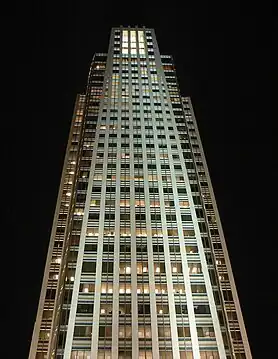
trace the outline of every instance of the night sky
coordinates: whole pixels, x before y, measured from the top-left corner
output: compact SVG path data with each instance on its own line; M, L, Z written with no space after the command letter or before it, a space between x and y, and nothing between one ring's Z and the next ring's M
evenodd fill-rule
M2 121L2 134L5 168L3 176L5 180L3 205L5 214L7 234L4 241L7 248L7 273L10 267L14 276L4 278L14 293L9 301L15 311L18 324L15 330L18 337L16 358L27 358L34 324L65 151L76 94L84 91L91 60L94 52L107 52L111 26L144 25L155 29L161 54L173 54L182 95L191 97L200 131L225 235L252 352L255 359L273 358L270 323L275 313L274 302L274 288L276 284L274 251L276 234L271 228L276 221L273 202L277 191L274 154L271 138L274 129L269 112L270 91L273 61L271 53L274 49L274 34L269 13L262 8L254 8L251 2L245 7L225 2L214 6L208 2L194 5L185 1L183 8L168 2L158 8L142 2L130 2L120 7L97 4L93 1L66 2L64 7L42 1L38 4L24 3L24 7L8 14L7 18L16 33L16 46L9 44L16 64L12 69L17 78L11 83L10 100L12 106L5 106L3 113L7 121Z

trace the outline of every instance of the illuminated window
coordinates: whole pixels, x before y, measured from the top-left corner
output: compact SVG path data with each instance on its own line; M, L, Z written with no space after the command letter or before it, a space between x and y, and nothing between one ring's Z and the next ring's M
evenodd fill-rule
M145 205L145 201L143 200L136 200L135 203L135 207L142 206L144 207Z
M100 206L100 200L91 200L90 205L91 206Z
M97 236L99 235L98 230L98 228L88 228L87 231L87 236Z
M189 274L198 274L202 273L201 264L199 263L188 263Z
M148 271L148 266L147 262L142 262L140 263L141 262L137 263L137 274L141 274L149 272Z
M119 269L119 273L122 274L131 274L131 264L129 263L120 263Z
M139 228L137 229L136 230L136 236L139 237L146 237L147 235L146 228Z
M188 208L189 206L189 202L187 201L180 201L179 204L181 208Z

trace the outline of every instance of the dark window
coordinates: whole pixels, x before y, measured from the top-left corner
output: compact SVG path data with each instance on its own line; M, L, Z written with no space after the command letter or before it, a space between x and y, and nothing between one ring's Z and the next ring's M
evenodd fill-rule
M128 213L121 213L120 216L120 220L125 220L129 221L130 219L130 214Z
M114 245L112 244L104 244L103 247L103 252L110 252L110 253L114 252Z
M98 220L99 218L99 213L90 213L89 215L89 219L94 219Z
M182 222L183 221L192 221L192 219L191 215L181 215Z
M138 213L140 214L136 214L136 221L143 221L147 218L146 217L144 213Z
M110 192L115 193L116 189L115 187L106 187L106 192Z
M166 193L173 193L173 192L172 188L163 188L163 192Z
M96 269L96 262L83 262L82 271L82 272L87 273L95 273Z
M191 187L191 191L194 192L198 192L198 185L196 184L191 184L190 187Z
M138 304L138 314L150 314L150 305L148 304Z
M93 313L93 304L81 303L83 304L78 304L77 309L77 313Z
M195 314L210 314L210 310L209 305L194 305L194 310Z
M98 193L101 192L101 187L93 187L92 190L92 192Z
M196 214L198 218L204 218L204 213L202 209L196 209Z
M121 193L129 193L130 192L130 188L128 187L121 187L120 189Z
M161 215L159 214L151 214L151 220L156 221L161 221Z
M198 222L199 228L201 233L203 233L207 231L207 230L206 226L204 222Z
M46 297L44 298L49 299L55 300L53 299L55 299L56 291L57 290L51 289L47 289L46 293Z
M177 314L187 314L187 305L183 304L185 305L182 304L180 305L175 305L176 313Z
M105 213L105 220L115 220L115 213Z
M178 193L186 193L186 188L178 188Z
M176 221L176 215L166 215L166 220L169 221Z
M201 198L198 196L193 196L193 201L195 205L201 205Z
M153 245L153 252L158 252L163 253L164 252L164 248L163 245Z
M85 244L85 252L89 251L96 252L97 250L97 244Z
M102 272L105 273L113 273L113 262L103 262L102 265Z

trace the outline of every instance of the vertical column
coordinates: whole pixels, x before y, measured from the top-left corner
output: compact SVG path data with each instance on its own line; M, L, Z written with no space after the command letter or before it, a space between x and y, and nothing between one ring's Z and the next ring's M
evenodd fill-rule
M136 230L135 207L135 194L134 175L135 177L134 168L134 145L133 136L134 132L133 125L133 118L132 91L132 87L131 56L129 51L129 105L129 114L130 122L129 120L130 136L130 148L129 146L130 154L130 212L131 234L131 290L132 288L131 297L132 327L132 358L136 358L139 356L138 341L138 313L137 290L137 270L136 247ZM131 33L129 30L129 48L131 48Z
M119 90L121 86L121 82L117 84L118 88L115 90L116 81L113 85L113 81L110 85L114 87L113 92L115 97L115 93L118 94L117 99L118 108L117 117L117 148L116 171L116 186L115 209L115 230L114 251L113 286L113 299L112 322L112 359L118 359L119 333L119 277L120 255L120 212L121 180L121 109L119 105L120 98L119 97ZM113 56L111 51L112 63L111 65L113 69ZM114 37L114 30L111 35ZM109 98L110 102L112 102L112 98ZM112 68L111 70L112 74L113 72Z

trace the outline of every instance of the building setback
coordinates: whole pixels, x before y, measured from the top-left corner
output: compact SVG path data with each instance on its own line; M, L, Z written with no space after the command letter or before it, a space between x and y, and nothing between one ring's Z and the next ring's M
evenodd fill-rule
M160 54L153 28L112 28L108 53L95 54L91 65L85 94L77 96L71 127L59 192L30 352L29 359L61 358L68 359L152 359L252 359L221 224L190 98L181 98L172 57Z

